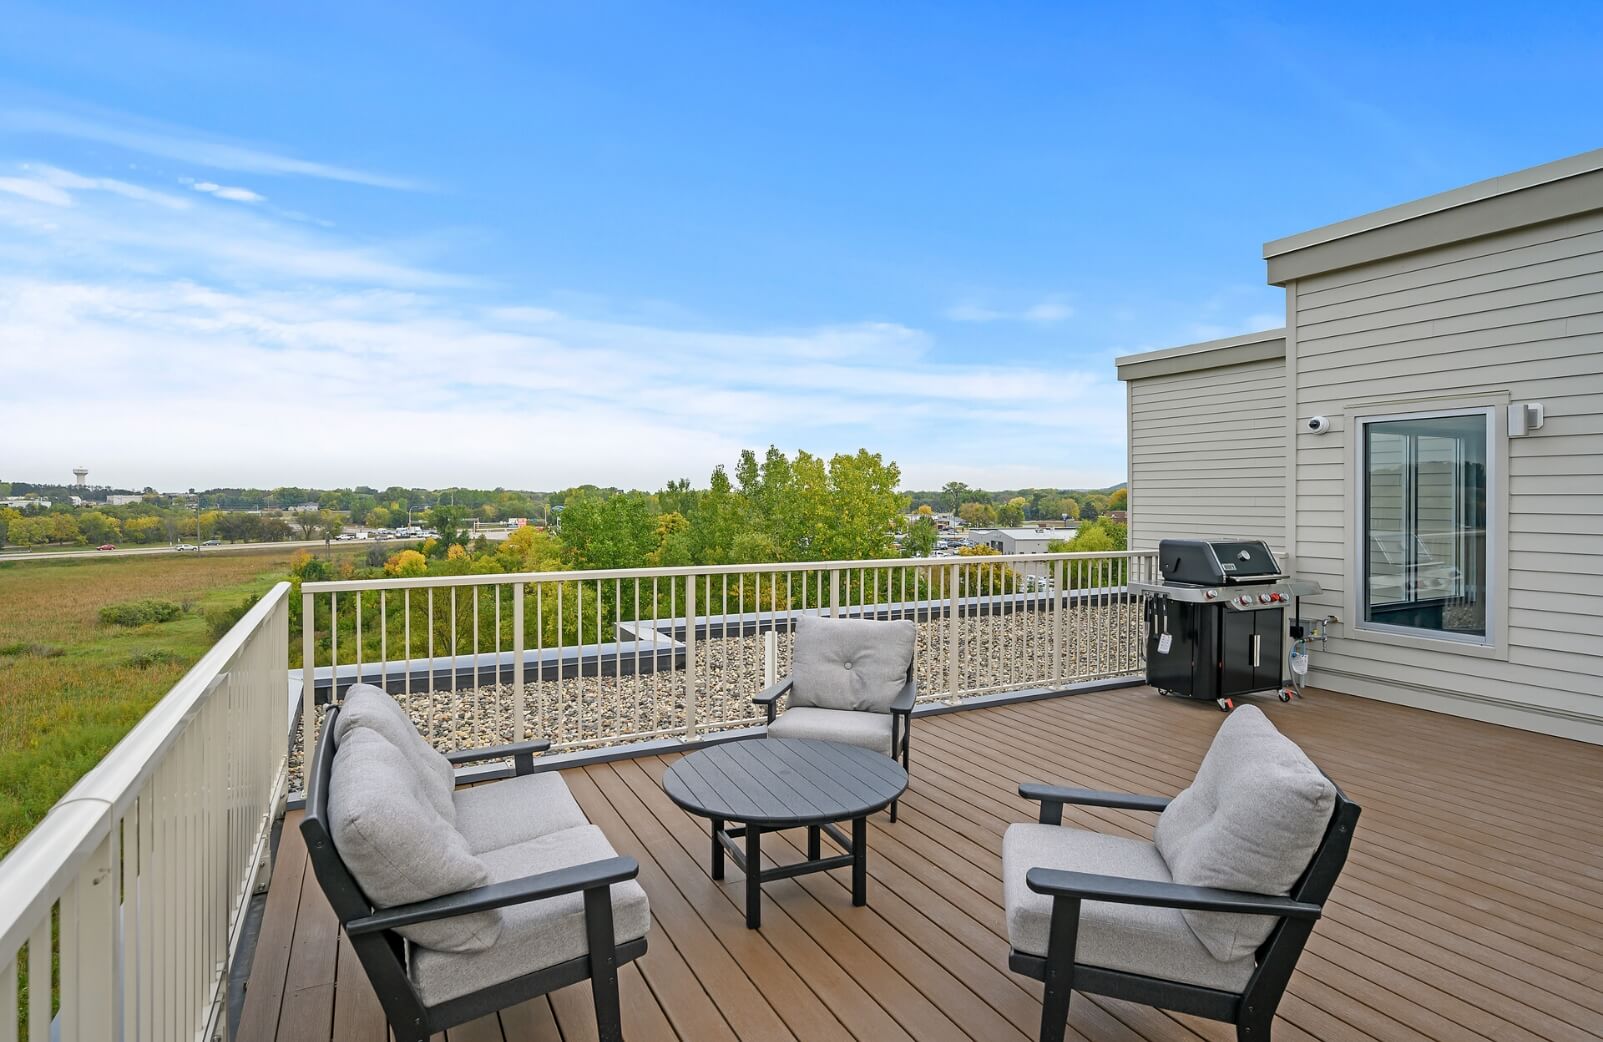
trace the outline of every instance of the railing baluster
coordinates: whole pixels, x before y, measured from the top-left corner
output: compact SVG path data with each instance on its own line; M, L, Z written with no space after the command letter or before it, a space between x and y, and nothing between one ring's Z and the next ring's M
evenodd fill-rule
M696 653L697 645L695 620L696 612L696 588L694 573L685 575L685 634L683 642L685 646L685 667L684 690L685 718L684 732L686 741L693 740L696 733L697 717Z
M303 657L302 670L302 746L304 750L314 749L317 737L315 707L315 625L314 614L315 594L302 592ZM311 756L302 755L302 791L309 789L311 766Z
M387 602L387 590L381 589L379 599L380 651L380 687L388 692L388 671L389 663L387 651L387 633L388 629Z
M524 607L525 586L522 582L512 584L513 598L512 631L511 647L513 659L513 687L514 741L527 741L526 726L526 700L524 678Z
M0 1042L17 1042L19 1017L18 1002L18 964L15 958L9 958L0 967Z
M28 992L28 1036L30 1041L51 1039L50 1022L52 1017L53 945L50 914L47 909L40 925L30 936L28 944L28 970L30 986Z

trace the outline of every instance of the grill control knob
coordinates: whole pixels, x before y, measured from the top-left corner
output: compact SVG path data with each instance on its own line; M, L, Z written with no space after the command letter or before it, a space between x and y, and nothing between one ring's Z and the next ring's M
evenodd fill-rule
M1260 603L1265 604L1271 603L1271 596L1268 594L1260 594L1259 599Z
M1216 591L1212 590L1205 590L1203 594L1204 598L1208 600L1216 599L1217 595Z

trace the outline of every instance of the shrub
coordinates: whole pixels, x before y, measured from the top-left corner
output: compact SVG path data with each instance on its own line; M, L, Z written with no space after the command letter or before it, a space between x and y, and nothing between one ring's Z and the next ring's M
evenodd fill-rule
M205 614L205 618L210 636L214 641L220 639L242 618L259 599L259 595L250 595L234 606L208 609Z
M140 600L102 606L98 614L102 624L134 627L171 621L182 614L182 607L174 602L158 600Z
M332 572L327 561L313 556L305 551L300 551L291 560L291 575L306 582L326 581L332 577Z
M24 641L18 641L0 647L0 656L29 656L43 658L51 658L58 657L64 654L64 650L58 647Z
M161 665L180 665L184 663L184 658L170 651L164 650L148 650L134 653L123 662L127 666L143 669Z
M414 577L426 575L428 571L427 559L422 554L415 550L408 549L400 552L391 557L386 563L385 568L386 573L393 577Z

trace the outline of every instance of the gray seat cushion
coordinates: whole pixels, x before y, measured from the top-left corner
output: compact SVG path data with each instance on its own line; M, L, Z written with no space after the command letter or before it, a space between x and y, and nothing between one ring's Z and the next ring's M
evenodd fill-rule
M451 795L454 785L454 772L449 762L423 738L400 705L384 691L372 685L356 684L347 690L335 723L335 741L340 744L353 727L367 727L377 732L403 753L419 774L429 801L447 821L454 821L455 812Z
M848 711L801 706L786 709L767 730L767 736L777 738L817 739L859 746L893 756L892 741L893 717L887 713Z
M1003 843L1003 882L1008 935L1013 949L1043 957L1047 952L1053 898L1030 891L1025 880L1030 868L1041 867L1147 880L1170 881L1170 873L1153 843L1055 825L1013 824L1006 830ZM1255 966L1252 956L1225 961L1217 960L1202 944L1177 909L1087 901L1082 903L1076 959L1077 963L1235 992L1244 988Z
M889 713L891 704L903 688L914 653L916 626L911 620L886 621L824 618L805 614L796 619L790 706Z
M490 950L466 954L423 949L414 950L410 971L425 1003L432 1005L588 954L581 892L503 908L504 926L498 943ZM486 853L484 858L494 881L501 882L612 857L616 854L599 828L587 824ZM619 943L643 937L651 926L647 896L636 880L631 880L611 886L615 938Z
M409 759L377 731L354 726L338 744L328 784L328 813L330 833L340 858L365 895L380 909L469 890L491 881L488 866L471 853L464 838L431 805L423 793L420 778ZM403 927L398 932L420 945L456 952L484 950L494 944L501 931L501 912L489 911Z
M454 792L456 827L474 854L534 839L546 834L585 825L588 821L559 774L549 771L459 789Z
M1294 743L1280 734L1257 707L1247 705L1234 710L1223 722L1190 787L1178 795L1160 817L1153 838L1176 883L1284 896L1306 870L1328 827L1335 804L1335 787ZM1228 960L1250 954L1265 941L1277 921L1274 917L1190 911L1184 916L1203 944L1218 958Z

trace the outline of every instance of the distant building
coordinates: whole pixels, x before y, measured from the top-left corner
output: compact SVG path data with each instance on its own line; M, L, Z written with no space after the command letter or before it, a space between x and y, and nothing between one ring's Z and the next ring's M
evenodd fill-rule
M1073 538L1076 528L1060 528L1025 527L1021 528L972 528L966 533L969 544L989 546L1004 554L1026 554L1047 553L1051 542Z
M1113 521L1120 524L1128 524L1128 512L1125 510L1114 510L1109 512L1107 516Z
M113 493L106 496L106 504L109 506L123 506L141 503L144 498L143 494L136 493L130 494L123 494Z
M320 504L316 502L309 502L285 507L284 512L295 514L317 513L320 509Z
M0 499L0 507L16 509L34 508L49 509L52 504L52 500L27 497L16 496Z

